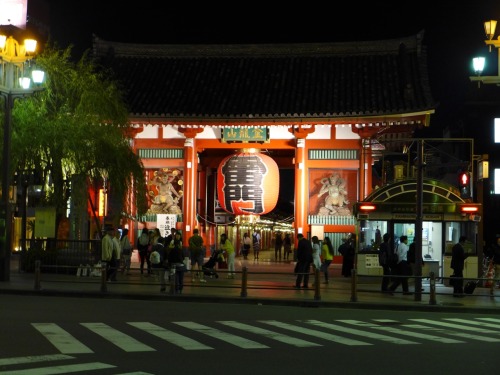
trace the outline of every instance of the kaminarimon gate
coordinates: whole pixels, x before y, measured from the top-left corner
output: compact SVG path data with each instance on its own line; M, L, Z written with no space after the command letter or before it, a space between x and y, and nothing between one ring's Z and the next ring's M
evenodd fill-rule
M238 225L255 225L255 219L272 211L276 202L276 191L280 183L279 170L293 170L294 181L286 187L293 190L293 232L309 236L315 233L328 234L336 238L355 231L356 219L353 214L353 205L371 192L375 183L372 179L372 166L381 148L403 149L404 143L396 140L412 137L416 128L428 126L435 107L428 82L426 53L421 34L386 40L341 43L237 45L154 45L111 42L94 38L93 52L102 64L113 69L126 92L126 101L130 109L131 145L141 158L146 169L145 182L149 187L150 207L145 216L139 218L133 210L122 218L122 225L130 228L133 238L142 227L167 229L173 225L182 230L185 244L195 228L199 228L208 246L217 243L220 231L228 232L236 246L239 239Z

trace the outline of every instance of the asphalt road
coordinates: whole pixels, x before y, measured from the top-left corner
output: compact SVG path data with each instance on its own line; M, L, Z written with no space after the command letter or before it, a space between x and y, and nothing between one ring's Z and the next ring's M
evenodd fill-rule
M497 315L432 312L321 308L162 301L144 301L120 299L40 297L15 295L1 295L0 374L58 374L62 373L115 374L215 373L220 374L301 374L312 371L317 374L336 373L341 374L382 373L426 374L461 373L490 374L496 372L498 367L495 353L500 349L500 319Z

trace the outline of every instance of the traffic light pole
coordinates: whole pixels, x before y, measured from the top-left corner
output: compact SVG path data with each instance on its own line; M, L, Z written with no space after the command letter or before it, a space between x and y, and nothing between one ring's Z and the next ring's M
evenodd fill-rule
M424 164L423 160L424 148L424 141L420 138L418 141L417 156L417 173L416 196L416 210L415 233L414 241L415 243L415 297L415 301L421 301L422 297L421 288L422 290L422 241L423 219L423 172Z

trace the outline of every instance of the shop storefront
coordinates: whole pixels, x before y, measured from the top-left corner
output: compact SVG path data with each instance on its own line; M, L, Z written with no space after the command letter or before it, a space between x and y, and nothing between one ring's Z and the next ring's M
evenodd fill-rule
M423 261L422 275L428 275L432 271L438 277L448 278L452 272L450 266L452 246L458 242L460 236L464 235L468 238L465 247L469 256L466 261L464 272L464 277L477 278L479 273L478 258L478 225L481 219L481 205L461 199L458 190L454 187L440 181L426 179L423 183L423 211L421 252ZM398 244L400 236L404 235L408 236L408 245L415 240L416 206L415 198L417 189L416 180L404 180L376 190L363 201L356 204L355 209L358 225L358 274L382 275L382 270L378 264L377 251L384 233L389 233L391 237L391 244L395 249Z

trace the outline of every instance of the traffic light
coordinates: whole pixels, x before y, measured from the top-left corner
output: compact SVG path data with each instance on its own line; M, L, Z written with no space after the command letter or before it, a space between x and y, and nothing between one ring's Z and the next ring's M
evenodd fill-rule
M459 175L459 183L460 197L464 199L471 198L471 177L469 172L460 172Z

